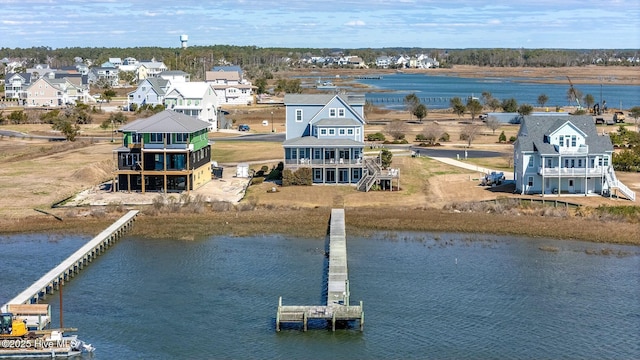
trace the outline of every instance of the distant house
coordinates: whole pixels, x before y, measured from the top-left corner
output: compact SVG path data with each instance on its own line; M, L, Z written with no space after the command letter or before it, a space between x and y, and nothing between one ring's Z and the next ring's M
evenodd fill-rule
M119 69L112 67L92 67L88 75L89 77L89 83L94 84L100 82L104 82L112 86L118 86L119 82Z
M29 85L26 90L25 106L45 106L50 107L62 105L63 92L58 85L53 83L48 77L41 77Z
M389 56L380 56L376 58L376 65L377 67L386 69L387 68L392 64L392 58Z
M211 84L216 91L219 97L220 104L248 105L253 103L253 87L250 82L247 81L242 78L242 72L238 67L234 70L224 70L220 67L219 70L209 71L205 72L205 81ZM234 67L226 67L230 69Z
M10 73L6 75L4 82L5 92L5 97L8 99L22 100L26 99L27 95L26 91L27 87L31 84L31 73Z
M163 62L159 62L154 60L150 61L140 61L139 65L136 70L137 79L140 81L150 77L158 77L160 73L168 70L167 66Z
M177 70L169 70L161 72L158 76L160 78L166 80L173 84L179 83L190 82L190 74L183 71Z
M598 135L593 118L589 116L523 116L517 139L514 145L514 173L516 185L516 191L522 194L538 194L547 195L576 194L583 195L596 194L607 195L616 190L629 199L635 200L635 193L617 179L611 163L612 159L613 149L609 136Z
M217 123L219 104L218 96L211 84L204 82L186 82L182 83L172 84L171 88L165 96L164 101L166 108L208 122L210 131L217 131L218 127Z
M357 184L363 176L364 168L363 154L364 142L364 96L330 95L312 95L286 94L284 100L286 111L286 139L283 143L284 153L284 169L294 171L304 167L311 168L313 184Z
M164 105L164 98L170 86L170 81L160 78L149 78L144 80L138 85L137 89L129 93L128 94L128 106L131 110L131 105L135 103L138 108L143 105Z
M208 131L209 123L178 113L166 110L147 118L134 121L117 130L123 134L122 146L114 150L117 158L118 170L114 172L115 187L116 191L138 191L144 193L148 191L165 193L195 190L211 180L211 146L208 139Z

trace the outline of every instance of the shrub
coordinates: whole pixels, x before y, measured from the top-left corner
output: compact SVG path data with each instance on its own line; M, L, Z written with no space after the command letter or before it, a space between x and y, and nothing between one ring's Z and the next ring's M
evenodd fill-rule
M293 172L290 170L283 170L282 184L283 186L306 185L312 185L313 180L312 177L312 172L311 168L304 167L297 170L297 171Z
M385 141L385 137L383 133L379 132L376 133L367 135L367 141Z
M498 143L506 142L506 136L503 130L499 136L498 142L500 142Z
M441 137L440 136L439 141L446 142L450 141L450 136L447 132L443 133Z
M415 137L415 141L426 141L426 136L422 134L417 134Z
M264 177L253 177L251 180L251 185L256 185L260 184L264 182Z
M509 142L513 142L512 143L516 141L517 139L517 137L516 136L512 136L509 138Z

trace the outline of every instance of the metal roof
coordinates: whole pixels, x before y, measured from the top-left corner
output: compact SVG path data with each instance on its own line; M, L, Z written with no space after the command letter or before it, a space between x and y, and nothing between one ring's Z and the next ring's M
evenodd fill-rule
M192 133L207 129L211 125L208 123L184 114L169 110L165 110L150 117L134 121L120 128L119 131L124 132L151 133Z
M358 126L362 125L362 123L352 118L324 118L319 120L312 125L317 126Z

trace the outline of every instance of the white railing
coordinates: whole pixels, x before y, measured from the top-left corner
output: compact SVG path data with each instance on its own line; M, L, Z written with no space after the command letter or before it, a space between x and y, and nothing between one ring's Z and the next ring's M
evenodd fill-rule
M362 165L362 159L318 159L302 158L300 159L285 159L285 165L345 165Z
M589 150L589 146L587 145L582 145L578 147L559 147L558 152L559 150L559 154L563 155L568 154L588 154Z
M551 176L603 176L606 172L604 167L586 168L558 168L556 167L548 168L538 167L538 175Z
M613 188L617 188L621 193L632 201L635 201L635 192L633 191L617 179L615 172L611 166L606 173L606 180L608 184L610 189Z

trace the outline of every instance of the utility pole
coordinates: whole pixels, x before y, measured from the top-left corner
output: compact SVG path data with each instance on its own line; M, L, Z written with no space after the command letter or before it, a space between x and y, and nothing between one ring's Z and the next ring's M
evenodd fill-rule
M272 133L275 132L273 120L273 111L271 111L271 119Z

